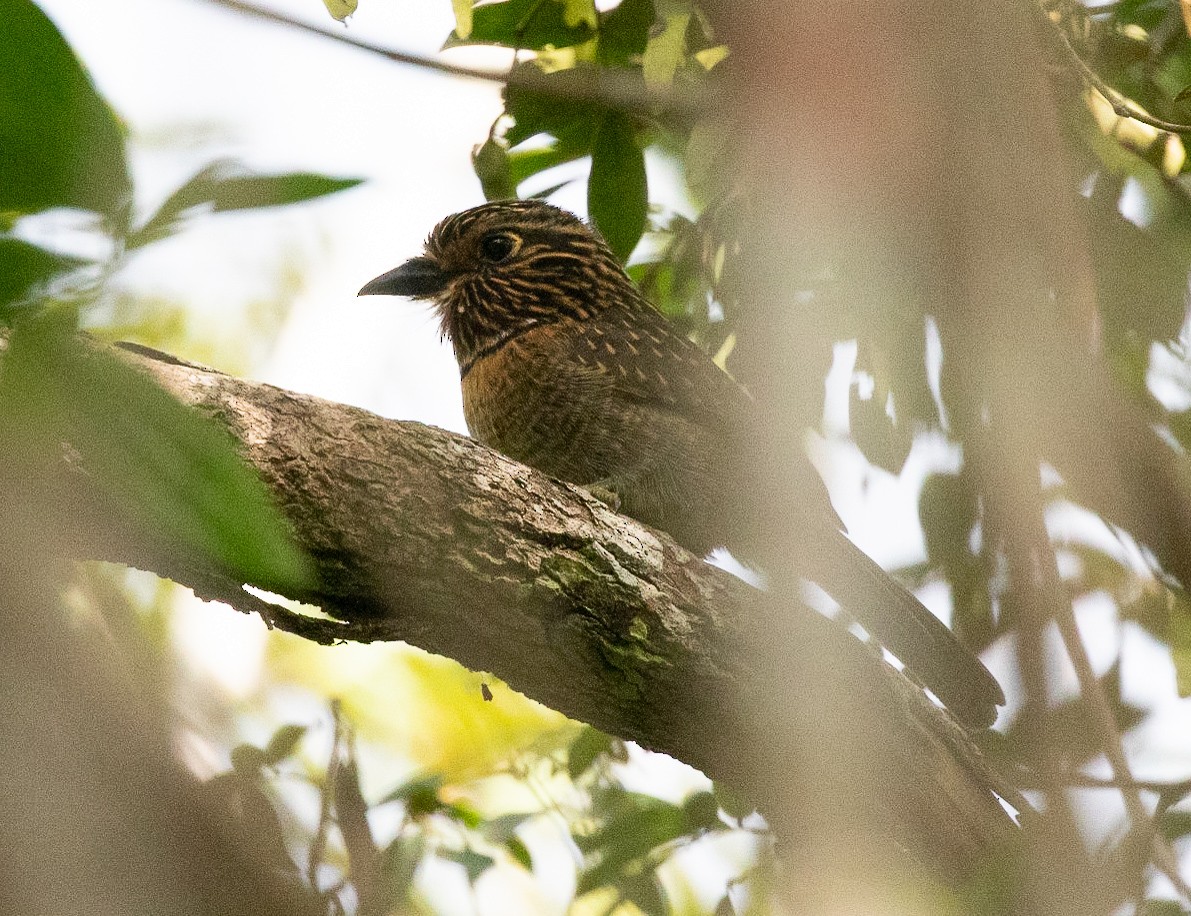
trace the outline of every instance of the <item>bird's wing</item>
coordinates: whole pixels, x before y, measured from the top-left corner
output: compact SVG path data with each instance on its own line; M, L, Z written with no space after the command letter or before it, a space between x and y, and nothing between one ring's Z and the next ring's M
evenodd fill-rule
M711 424L749 422L754 409L751 399L742 387L723 371L696 345L673 329L668 320L652 307L642 305L631 310L610 309L596 320L582 323L575 341L572 357L582 365L603 376L621 397L678 413Z

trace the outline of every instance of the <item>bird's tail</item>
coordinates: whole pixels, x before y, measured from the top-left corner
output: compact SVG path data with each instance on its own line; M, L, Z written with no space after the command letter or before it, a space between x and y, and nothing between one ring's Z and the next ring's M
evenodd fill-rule
M824 584L829 594L890 652L895 656L965 724L980 728L991 726L997 715L997 707L1006 701L998 682L976 656L960 642L956 635L920 602L843 534L838 532L835 540L817 556L825 568L805 570L807 578Z

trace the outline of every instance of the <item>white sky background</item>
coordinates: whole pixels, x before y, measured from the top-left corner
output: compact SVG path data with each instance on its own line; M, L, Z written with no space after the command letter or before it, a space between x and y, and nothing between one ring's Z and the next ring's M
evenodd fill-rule
M140 210L147 213L194 172L214 159L231 156L260 171L298 170L367 178L363 187L311 204L200 219L175 242L163 242L136 256L122 280L137 291L179 300L215 321L237 322L242 308L271 294L286 263L299 262L305 279L274 353L257 371L265 381L402 418L464 431L455 363L425 306L398 299L354 296L362 283L417 253L427 232L441 217L484 200L468 157L500 110L498 87L403 66L343 45L248 17L196 0L38 0L88 67L101 90L131 127ZM900 483L880 472L864 476L854 450L832 450L833 493L858 542L885 563L904 564L920 560L924 551L915 520L918 484L946 455L919 444ZM1163 697L1163 710L1130 742L1158 748L1139 775L1160 779L1188 776L1191 712L1174 701L1169 655L1132 629L1127 640L1126 686L1147 705ZM362 0L347 33L391 48L434 55L454 24L448 0ZM1111 661L1111 614L1093 602L1083 610L1099 671ZM275 0L267 5L330 30L340 29L317 0ZM492 49L458 49L445 59L480 66L503 66L509 54ZM662 167L651 161L651 180L670 198L678 198ZM581 184L555 199L574 210L584 206ZM947 608L947 595L929 590L923 596L933 607ZM990 666L1003 677L1008 659L992 654Z

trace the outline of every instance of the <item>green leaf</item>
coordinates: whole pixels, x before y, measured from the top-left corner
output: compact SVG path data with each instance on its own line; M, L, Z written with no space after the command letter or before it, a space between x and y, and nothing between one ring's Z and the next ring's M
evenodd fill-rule
M504 144L493 138L489 138L486 142L475 149L472 155L473 168L479 180L486 199L490 201L516 197L516 188L510 173L510 156Z
M426 842L420 834L399 834L383 851L380 858L380 875L375 894L375 912L389 912L407 901L417 869L424 857Z
M462 40L468 39L471 34L473 25L473 15L472 0L451 0L456 23L454 34Z
M601 886L618 883L623 876L639 872L646 857L658 847L694 833L684 809L651 796L626 791L618 787L609 787L597 797L596 813L602 815L600 826L590 834L573 836L574 841L585 854L586 864L577 881L576 894L581 895Z
M358 0L323 0L324 5L331 16L339 22L344 22L356 11L358 4Z
M515 121L503 137L511 148L539 134L549 134L559 139L561 145L569 151L578 151L578 155L585 155L590 149L597 122L604 109L591 102L570 98L561 92L557 93L550 91L554 85L571 86L585 71L578 67L542 75L532 61L519 64L517 72L527 69L539 74L545 89L541 91L509 86L504 90L505 111Z
M432 774L413 778L390 792L377 804L382 804L393 801L405 802L408 817L415 818L440 811L445 807L438 794L443 782L442 774Z
M1188 910L1184 909L1178 901L1170 900L1147 899L1137 911L1137 916L1188 916Z
M645 51L656 16L652 0L623 0L620 4L601 16L597 49L597 59L602 65L623 66L633 63Z
M575 780L590 768L597 758L611 750L613 739L604 733L594 728L587 726L582 729L579 734L572 742L568 751L567 770L571 779Z
M464 866L470 884L474 884L482 874L495 864L495 859L489 856L478 853L469 848L459 850L440 850L439 855L443 858Z
M626 114L610 111L599 126L593 143L591 172L588 187L588 210L594 224L621 262L627 261L645 230L648 207L648 194L644 155L637 141L633 122Z
M8 236L0 236L0 321L4 320L3 306L28 298L38 290L57 277L92 262L52 252L19 239Z
M449 48L463 45L490 44L529 50L542 50L548 47L561 48L584 43L594 36L595 12L591 0L576 4L567 0L503 0L476 6L472 9L471 32L466 38L455 30L443 46ZM591 9L590 15L586 15L586 7Z
M273 506L267 489L238 455L233 438L210 419L176 401L148 377L111 352L86 343L73 333L73 316L56 309L19 323L10 338L0 374L0 428L22 430L28 448L39 448L47 462L69 442L85 475L85 494L96 501L95 511L114 515L136 535L175 555L204 556L239 580L281 593L299 592L310 582L306 559L292 544L285 521Z
M269 175L246 174L233 162L216 162L202 169L169 196L154 215L127 240L127 248L135 249L175 232L182 219L200 207L217 212L287 205L316 198L358 186L364 180L356 178L337 178L309 173L292 173Z
M1184 601L1170 614L1167 632L1176 671L1176 680L1178 693L1181 698L1191 697L1191 614Z
M527 871L533 871L533 866L532 857L528 849L518 837L514 836L507 839L503 845L513 859Z
M94 211L116 220L126 211L132 195L122 131L115 116L53 23L29 0L0 0L0 151L0 211L31 213L54 207L73 207Z
M233 748L230 755L232 766L237 773L243 776L253 776L259 773L260 769L266 765L265 755L259 748L250 744L242 744Z
M295 750L307 731L307 727L294 724L286 724L277 729L271 737L264 750L264 764L270 766L275 765L291 755Z
M654 37L649 39L642 61L644 77L648 85L659 88L667 87L673 82L675 74L685 58L686 50L686 32L692 16L689 12L666 14L662 31Z
M1158 825L1161 835L1170 841L1178 840L1191 834L1191 811L1178 810L1180 811L1164 811Z

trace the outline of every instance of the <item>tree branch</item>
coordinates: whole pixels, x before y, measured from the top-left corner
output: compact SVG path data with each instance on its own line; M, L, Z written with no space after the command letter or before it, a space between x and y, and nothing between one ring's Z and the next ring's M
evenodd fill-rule
M782 606L776 614L756 590L689 554L666 537L617 514L578 488L559 483L463 437L416 423L386 420L362 410L234 378L144 350L126 355L176 397L215 418L233 433L291 523L296 540L316 564L319 585L288 597L321 607L333 620L297 614L255 596L200 556L177 556L119 533L101 533L78 554L148 568L247 612L259 612L270 625L322 642L403 640L494 674L536 699L611 733L682 759L735 785L791 831L799 814L787 804L788 778L756 763L760 759L794 759L817 737L803 732L788 741L770 715L785 717L809 674L761 662L773 641L809 646L818 658L847 658L866 678L850 687L875 713L895 724L896 749L883 774L897 807L893 842L950 879L961 876L1016 832L993 791L1024 811L1027 806L984 761L967 734L921 692L840 628L806 608Z

